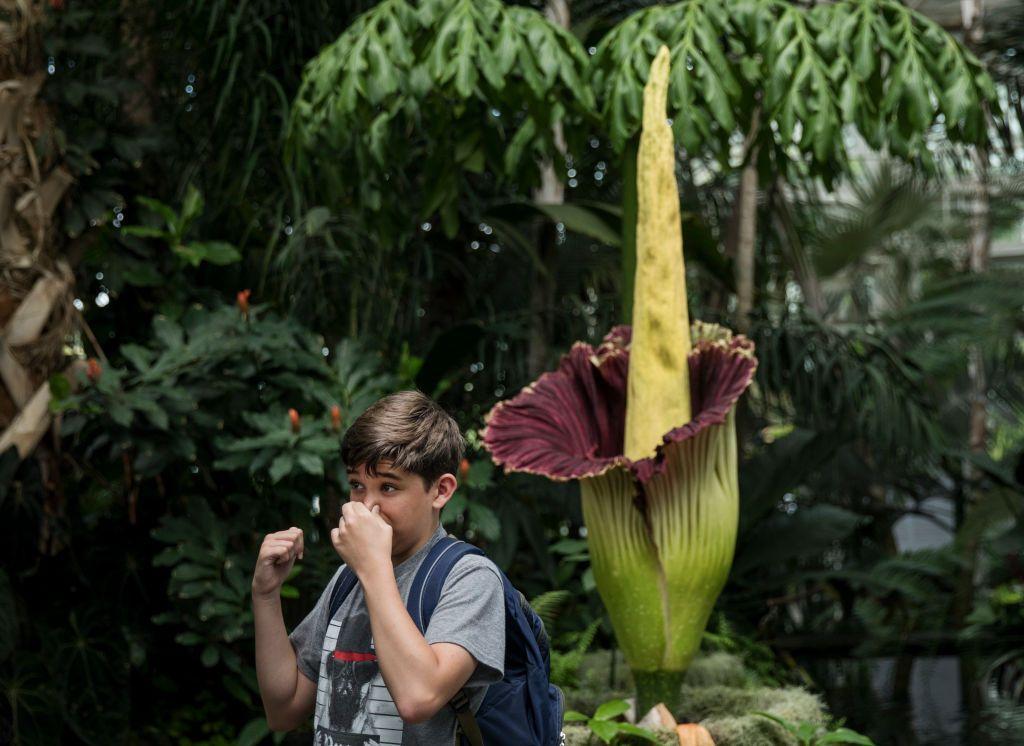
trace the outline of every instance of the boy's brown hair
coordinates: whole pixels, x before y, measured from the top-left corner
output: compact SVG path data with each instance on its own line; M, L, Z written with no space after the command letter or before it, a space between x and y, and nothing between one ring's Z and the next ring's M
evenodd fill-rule
M341 459L349 469L364 464L368 474L375 476L380 462L387 461L392 465L421 477L427 490L444 473L456 473L465 449L465 441L455 420L436 403L419 390L407 390L388 395L377 401L358 417L344 435L341 446Z

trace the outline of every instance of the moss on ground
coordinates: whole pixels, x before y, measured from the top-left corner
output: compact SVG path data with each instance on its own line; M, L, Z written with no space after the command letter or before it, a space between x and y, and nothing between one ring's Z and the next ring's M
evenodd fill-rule
M717 746L789 746L798 742L780 726L767 719L751 713L762 711L793 722L808 721L823 724L827 723L828 717L820 698L806 690L794 687L781 688L753 687L741 688L715 685L706 687L683 686L680 711L676 715L702 724L709 730Z
M819 696L798 687L774 688L758 686L739 658L722 652L698 656L691 665L681 691L680 705L674 713L679 722L699 722L709 730L717 746L791 746L797 742L779 725L752 712L763 711L793 722L807 721L824 724L829 720ZM591 715L603 701L632 696L632 683L628 668L619 655L613 673L611 652L596 651L586 656L580 670L579 687L566 690L566 707ZM567 746L600 743L597 739L590 740L589 731L581 725L566 724ZM673 732L659 732L660 743L678 744ZM643 743L641 739L630 740L620 739L621 744Z

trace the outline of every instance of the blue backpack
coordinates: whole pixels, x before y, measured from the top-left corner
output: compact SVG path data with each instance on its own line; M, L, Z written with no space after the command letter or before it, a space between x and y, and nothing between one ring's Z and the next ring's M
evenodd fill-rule
M549 683L550 671L549 642L541 620L504 574L499 570L504 588L505 612L505 655L503 680L490 685L476 714L471 711L466 693L462 690L450 701L460 724L462 746L559 746L563 719L564 699L561 689ZM445 537L434 544L418 569L409 592L406 607L420 631L424 634L438 602L445 579L458 560L469 554L485 556L483 550L451 537ZM356 575L346 567L335 585L330 602L330 619L358 582Z

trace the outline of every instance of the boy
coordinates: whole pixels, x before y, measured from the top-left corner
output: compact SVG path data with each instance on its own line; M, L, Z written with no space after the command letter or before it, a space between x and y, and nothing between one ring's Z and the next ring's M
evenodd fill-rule
M288 636L283 622L279 589L304 549L303 531L295 527L266 536L259 553L252 584L258 684L271 730L290 731L314 713L314 745L319 746L382 744L454 745L457 719L448 702L463 688L476 712L489 684L503 676L505 611L502 582L496 567L483 556L466 556L453 566L424 636L420 633L404 606L413 577L433 543L446 535L439 521L440 511L457 489L456 472L466 445L455 421L420 391L405 391L382 398L357 419L343 437L341 455L349 475L350 499L330 537L334 548L360 581L332 618L328 619L331 592L341 572L340 567L308 616Z

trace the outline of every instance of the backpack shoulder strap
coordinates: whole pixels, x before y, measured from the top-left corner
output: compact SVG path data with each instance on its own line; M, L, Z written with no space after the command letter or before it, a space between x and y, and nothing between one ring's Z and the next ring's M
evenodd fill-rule
M354 572L346 565L342 570L333 588L330 600L328 622L332 620L345 598L351 593L358 581L358 579Z
M432 614L439 601L443 585L452 568L458 560L469 554L484 555L481 549L449 536L436 542L418 569L410 589L406 605L411 617L421 633L425 633Z
M463 557L470 554L486 556L481 549L449 536L438 541L431 549L416 573L407 599L407 609L421 633L425 633L433 612L438 604L444 583L455 564ZM484 746L481 732L471 709L468 697L464 690L460 690L450 702L460 726L460 730L472 746Z

